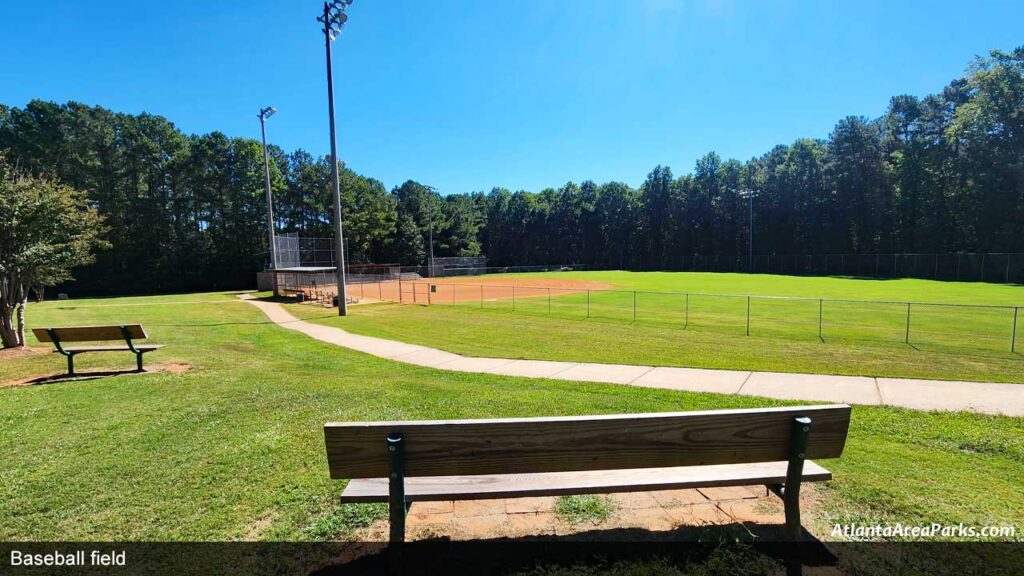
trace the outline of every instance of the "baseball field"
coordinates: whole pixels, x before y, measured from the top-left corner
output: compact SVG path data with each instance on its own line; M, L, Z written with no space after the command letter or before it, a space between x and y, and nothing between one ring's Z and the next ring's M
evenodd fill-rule
M319 323L344 326L346 330L477 356L791 372L1024 383L1024 286L910 279L875 279L731 274L610 271L496 275L411 281L349 286L349 293L363 300L344 321L315 307L291 305L292 313Z
M6 461L0 473L0 538L7 540L332 540L356 537L363 528L386 517L386 506L336 504L345 482L328 479L321 426L327 421L406 420L645 412L785 405L777 400L588 383L449 372L388 361L314 340L271 323L259 310L226 293L48 302L29 306L30 326L143 323L154 342L168 345L147 359L147 373L137 374L124 354L83 355L78 379L62 379L64 360L31 338L29 349L0 357L0 449ZM814 488L804 524L827 540L829 525L839 522L1014 524L1024 515L1019 479L1024 473L1024 432L1019 418L960 413L929 413L885 407L857 406L844 457L822 463L835 472L835 481ZM627 356L670 333L689 338L696 331L594 322L455 307L376 304L354 306L344 327L454 347L468 347L493 353L503 339L509 354L538 354L601 358ZM332 324L334 311L293 304L291 308ZM730 336L763 358L764 341ZM1017 288L981 286L1012 300ZM667 347L649 353L684 364ZM796 361L781 365L794 369L809 365L809 352ZM606 275L609 284L623 281Z

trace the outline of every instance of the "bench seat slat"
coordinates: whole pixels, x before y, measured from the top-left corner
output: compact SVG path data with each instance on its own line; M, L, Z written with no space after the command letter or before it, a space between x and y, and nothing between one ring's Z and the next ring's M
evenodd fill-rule
M794 417L810 417L813 423L805 454L808 459L839 458L845 445L851 410L849 405L818 405L754 409L478 420L326 423L324 429L330 476L335 479L376 478L388 476L389 466L386 438L397 433L404 437L405 473L407 477L538 473L572 471L774 462L788 459Z
M126 351L131 351L127 345L98 345L96 346L79 346L63 347L64 351L73 353L86 352ZM135 349L141 352L146 352L156 350L165 346L163 345L135 345ZM57 353L59 351L55 350L53 352Z
M787 462L764 462L760 463L594 471L458 476L410 477L405 478L405 495L408 502L549 496L576 494L626 492L707 487L781 484L785 482ZM388 478L365 478L350 480L341 497L341 503L388 502ZM804 465L803 481L824 481L833 478L830 472L809 459Z
M61 342L101 341L106 340L125 340L120 326L109 325L107 326L84 326L51 328ZM140 324L129 324L124 326L132 339L147 339L148 335ZM45 343L53 342L46 328L34 328L32 332L40 342Z

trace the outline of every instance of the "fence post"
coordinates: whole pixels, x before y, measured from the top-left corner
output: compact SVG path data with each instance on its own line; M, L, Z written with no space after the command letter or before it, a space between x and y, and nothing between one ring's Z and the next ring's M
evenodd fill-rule
M398 285L399 297L399 303L404 303L403 293L402 290L401 271L399 271Z
M514 313L515 309L515 297L516 295L515 290L515 286L513 283L512 288L512 310Z
M823 316L823 299L819 299L819 339L822 343L824 342L822 334Z
M588 319L590 318L591 298L591 290L587 288L587 303L586 318Z
M1011 341L1011 352L1014 353L1015 351L1016 334L1017 328L1017 322L1019 310L1019 307L1014 307L1014 312L1013 327Z
M1005 283L1009 284L1010 270L1010 266L1011 254L1007 252L1007 261L1005 275Z
M688 318L689 304L688 306L689 298L689 293L686 293L685 300L685 313L684 328L685 330L688 326Z
M484 294L484 286L480 284L480 306L481 310L483 308Z
M939 254L937 253L935 257L934 273L933 275L934 279L938 279L939 258Z
M548 300L547 305L548 303L547 310L548 314L550 314L551 310L551 289L549 288L547 289L548 295Z
M906 334L905 332L905 344L909 344L910 321L911 315L911 304L909 301L907 304Z
M747 295L747 305L746 328L746 336L750 336L750 309L751 297Z
M636 320L636 295L637 295L636 291L633 291L633 322L637 321Z
M456 288L454 284L451 285L452 295L452 306L454 307L456 304Z

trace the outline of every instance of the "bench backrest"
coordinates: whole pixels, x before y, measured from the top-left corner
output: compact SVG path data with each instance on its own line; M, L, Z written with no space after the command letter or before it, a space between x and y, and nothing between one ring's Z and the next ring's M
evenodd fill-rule
M48 330L52 330L60 342L103 341L125 339L120 326L115 325L111 326L92 326L45 328L33 328L33 333L38 340L44 343L53 341ZM139 324L123 325L131 339L144 339L148 337L143 327Z
M849 425L851 408L847 405L568 417L476 420L342 423L325 423L325 439L331 478L338 479L387 477L390 469L385 439L391 434L402 434L406 476L432 476L601 470L763 462L788 460L795 417L805 416L812 419L806 458L834 458L842 454Z

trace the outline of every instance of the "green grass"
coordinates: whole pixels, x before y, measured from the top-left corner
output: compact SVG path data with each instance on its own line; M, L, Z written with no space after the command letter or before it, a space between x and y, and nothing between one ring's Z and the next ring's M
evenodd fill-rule
M340 508L336 501L345 483L328 479L322 432L324 421L430 419L617 413L784 405L778 401L619 386L454 373L395 363L321 343L269 323L257 309L244 303L224 302L226 294L189 298L163 297L96 302L30 304L27 317L32 326L140 322L150 331L152 341L169 345L146 360L151 363L184 362L192 366L188 372L117 376L0 390L0 494L0 540L302 540L341 538L381 516L383 507ZM934 414L879 407L855 407L845 456L824 464L835 472L835 480L817 489L817 503L806 515L805 524L827 538L832 520L849 519L913 523L1020 524L1024 514L1020 478L1024 477L1024 419L964 414ZM1 380L63 371L63 358L50 353L0 361ZM132 357L124 353L82 355L79 369L132 365Z
M611 517L615 510L614 502L609 497L598 495L581 495L579 496L561 496L556 500L554 512L561 519L571 524L578 524L584 522L589 522L593 524L598 524L607 520Z
M426 307L392 304L354 306L350 317L342 319L310 306L290 306L293 313L325 324L341 326L355 333L379 336L475 356L852 375L1010 382L1024 382L1024 312L1020 315L1015 353L1010 350L1015 305L1024 305L1024 286L971 283L954 283L919 280L875 280L731 274L679 273L574 272L504 276L520 286L514 308L509 299ZM528 290L531 278L582 279L614 285L615 290L567 293ZM913 302L908 343L906 303ZM747 334L747 294L754 296L750 302L750 337ZM787 300L765 296L812 298L808 300ZM441 294L436 301L451 302Z

